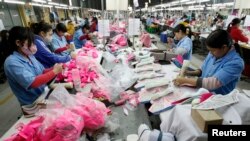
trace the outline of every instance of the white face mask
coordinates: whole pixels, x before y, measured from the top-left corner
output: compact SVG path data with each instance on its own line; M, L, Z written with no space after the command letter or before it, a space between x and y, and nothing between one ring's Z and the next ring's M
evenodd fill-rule
M25 55L30 56L28 55L33 55L37 52L37 48L36 45L33 44L29 49L27 46L25 46L21 47L21 50Z
M47 36L46 35L45 40L47 43L51 43L52 41L52 36Z

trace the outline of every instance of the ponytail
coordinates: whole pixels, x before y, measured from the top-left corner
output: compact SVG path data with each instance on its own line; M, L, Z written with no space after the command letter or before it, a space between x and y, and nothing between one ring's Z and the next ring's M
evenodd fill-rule
M241 20L238 18L234 18L236 19L233 19L229 25L228 24L227 30L230 34L231 28L231 27L236 25L239 24L240 24Z

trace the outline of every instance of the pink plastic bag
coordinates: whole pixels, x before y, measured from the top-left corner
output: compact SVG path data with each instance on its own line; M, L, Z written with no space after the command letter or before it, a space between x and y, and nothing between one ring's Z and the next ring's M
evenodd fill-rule
M105 105L101 102L95 100L82 96L76 96L77 102L76 102L78 106L75 106L71 108L72 111L84 118L84 122L85 126L84 128L90 130L95 130L100 128L104 126L108 110Z
M50 107L58 107L58 105L60 106L68 109L74 113L78 115L78 117L82 117L84 120L84 128L89 129L98 129L104 126L107 113L108 110L105 105L101 102L97 101L93 99L88 98L79 94L77 95L72 95L68 94L66 89L64 87L60 86L61 87L58 87L54 90L49 98L54 101L57 101L54 103L51 104L53 105L47 105Z
M45 117L44 122L44 123L41 128L41 131L39 137L40 137L40 141L75 141L79 139L84 126L84 121L82 117L66 108L61 108L57 109L50 109L42 110L39 114Z
M43 117L39 117L29 122L28 124L24 125L23 124L19 125L19 133L13 135L9 138L4 140L5 141L39 141L39 139L38 132L44 120L44 118Z
M145 47L151 47L151 39L149 34L147 33L143 33L140 38L140 40Z
M127 45L127 41L126 37L122 34L120 34L118 35L113 38L113 42L111 43L116 44L117 44L121 46L126 46Z

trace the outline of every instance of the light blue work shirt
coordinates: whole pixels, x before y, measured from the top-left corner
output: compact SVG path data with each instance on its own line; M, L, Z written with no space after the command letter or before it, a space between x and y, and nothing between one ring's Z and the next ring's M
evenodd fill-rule
M151 18L147 18L146 22L147 26L150 26L151 25L153 20Z
M57 49L61 48L66 47L67 43L66 38L64 36L60 37L59 38L58 34L54 33L52 37L52 50L54 53ZM63 55L69 55L70 52L66 50L60 53L58 54Z
M191 60L192 52L192 48L193 44L191 39L187 36L186 36L183 38L177 43L176 48L180 48L180 47L185 49L187 52L183 55L183 59L186 60Z
M9 84L13 92L17 98L21 105L28 105L33 103L44 91L45 85L43 85L37 88L32 88L30 87L33 82L37 76L43 73L44 68L42 64L36 60L36 58L32 55L29 56L30 60L24 57L19 53L15 52L7 58L4 65L5 74L6 74L8 81Z
M87 40L86 39L82 40L80 40L80 37L84 35L84 34L81 28L77 30L74 34L73 39L75 46L76 49L82 48L83 44L84 46Z
M219 59L215 60L217 59L210 53L208 55L204 61L204 62L201 69L202 69L202 78L213 77L217 78L219 82L223 85L219 88L211 91L214 92L217 94L222 94L224 95L230 93L234 88L235 90L236 85L240 78L242 72L244 68L244 62L240 56L236 53L235 49L232 49L223 57Z

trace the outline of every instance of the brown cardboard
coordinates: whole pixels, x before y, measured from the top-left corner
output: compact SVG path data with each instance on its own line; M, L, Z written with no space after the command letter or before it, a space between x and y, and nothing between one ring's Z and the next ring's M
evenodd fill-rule
M207 133L208 127L208 125L221 125L223 120L223 118L214 111L216 110L202 110L192 109L191 112L191 116L197 125L201 130L203 132Z

